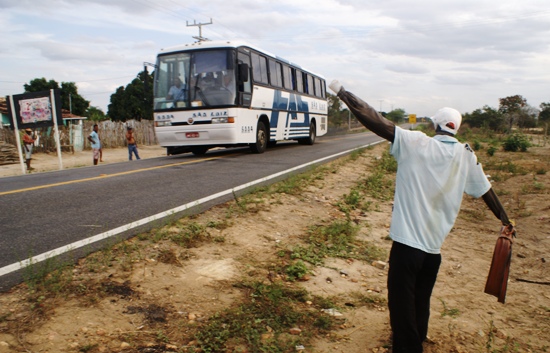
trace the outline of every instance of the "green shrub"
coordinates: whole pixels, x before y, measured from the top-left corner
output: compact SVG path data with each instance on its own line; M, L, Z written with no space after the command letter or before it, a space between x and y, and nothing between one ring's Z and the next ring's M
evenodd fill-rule
M349 194L347 194L343 195L344 202L348 205L353 209L357 208L360 203L362 199L362 197L359 191L355 189L351 189Z
M505 151L512 152L517 152L518 150L522 152L526 152L528 148L531 144L526 136L522 134L518 133L514 133L506 138L503 143L503 147Z
M493 146L491 146L487 149L487 153L489 156L493 156L494 154L497 150L497 148Z
M286 268L287 279L290 281L295 281L293 280L299 279L303 277L308 273L308 269L304 262L298 260Z
M473 144L473 149L476 151L478 151L482 149L482 147L481 143L477 140L475 140Z
M397 162L394 157L390 154L389 150L385 150L382 155L380 159L377 160L377 166L376 164L377 169L379 169L388 173L395 173L397 170Z

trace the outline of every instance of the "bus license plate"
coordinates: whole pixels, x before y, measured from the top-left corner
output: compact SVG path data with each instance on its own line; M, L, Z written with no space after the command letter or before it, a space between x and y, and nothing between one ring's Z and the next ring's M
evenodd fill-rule
M186 134L186 138L198 138L199 136L199 132L187 132Z

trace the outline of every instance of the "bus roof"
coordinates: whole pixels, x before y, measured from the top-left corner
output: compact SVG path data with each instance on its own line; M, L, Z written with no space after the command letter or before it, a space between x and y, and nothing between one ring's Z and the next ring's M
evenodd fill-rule
M243 40L218 40L214 41L205 41L197 42L186 44L182 44L160 49L159 55L182 51L193 50L207 49L218 48L230 48L247 47L255 50L270 57L308 72L320 77L324 78L323 76L306 69L301 66L283 58L275 55L251 44L250 44Z

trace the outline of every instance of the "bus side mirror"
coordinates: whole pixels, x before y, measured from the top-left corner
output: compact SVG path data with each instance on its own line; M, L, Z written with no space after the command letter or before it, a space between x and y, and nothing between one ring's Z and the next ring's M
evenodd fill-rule
M249 78L249 65L244 63L242 63L238 65L238 78L240 82L247 82Z

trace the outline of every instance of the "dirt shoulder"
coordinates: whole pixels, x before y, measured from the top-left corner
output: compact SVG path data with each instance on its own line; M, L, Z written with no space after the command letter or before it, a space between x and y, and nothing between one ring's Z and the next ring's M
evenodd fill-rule
M307 247L312 227L347 221L342 205L360 181L366 181L389 145L382 143L358 156L346 157L326 165L301 192L258 193L211 209L197 216L185 218L89 256L63 275L47 277L52 281L37 284L29 281L0 296L0 352L197 352L197 330L204 330L218 313L251 300L251 293L243 288L243 282L280 283L287 289L306 289L310 299L302 304L306 310L318 312L324 303L330 301L339 314L331 329L321 334L307 326L297 327L292 336L299 351L301 339L306 352L387 352L390 332L387 308L385 301L387 266L352 255L345 257L326 257L321 265L307 264L309 274L294 282L279 270L296 262L283 255L299 246ZM459 217L442 250L443 261L432 298L432 311L426 352L455 353L484 352L544 352L550 350L550 299L548 262L550 258L550 146L532 148L526 153L498 153L493 157L486 156L482 150L478 154L485 165L492 165L493 186L511 217L516 220L519 236L515 243L506 305L483 291L499 227L498 222L482 201L465 197ZM349 210L349 218L358 226L357 243L366 244L386 261L391 242L387 239L393 201L370 195L361 199L362 206ZM230 352L253 352L244 343L218 350ZM261 339L269 342L273 328L266 324ZM513 165L526 172L504 170L506 165ZM196 242L181 244L192 237Z

